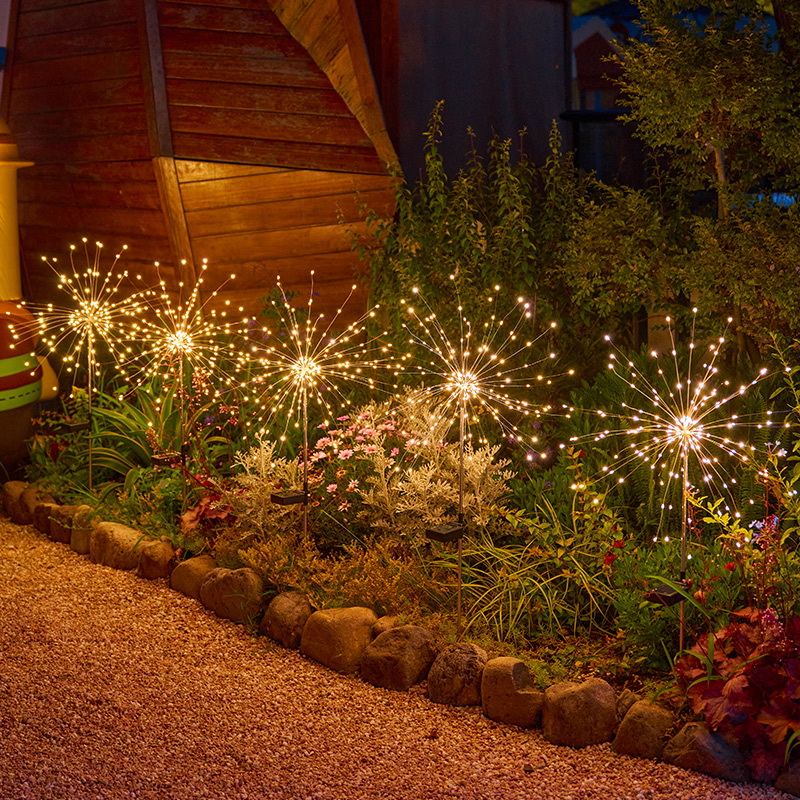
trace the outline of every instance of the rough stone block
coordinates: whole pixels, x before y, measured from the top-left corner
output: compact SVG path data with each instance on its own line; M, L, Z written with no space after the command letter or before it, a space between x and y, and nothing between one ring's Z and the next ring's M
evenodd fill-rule
M620 724L612 748L619 753L654 760L661 758L667 734L674 722L674 715L667 709L644 700L640 700L632 705Z
M79 507L76 505L58 505L53 508L51 512L48 536L52 541L66 544L70 544L73 523L73 519Z
M734 782L744 782L749 780L749 771L738 748L718 733L709 731L702 722L689 722L664 746L663 757L665 762L687 769L693 770Z
M143 543L138 549L139 554L136 574L145 579L168 578L175 565L175 550L169 538L163 536L160 540Z
M93 530L90 535L89 552L90 560L116 569L131 570L136 568L138 564L138 547L146 541L142 532L119 523L107 522L101 522Z
M93 520L94 509L90 506L86 505L79 505L72 519L72 525L69 543L72 550L82 555L88 555L90 548L90 543L92 530L99 524L99 520Z
M301 592L296 591L282 592L272 599L268 606L259 626L259 633L267 636L290 649L299 649L304 628L308 619L315 610L307 599Z
M597 678L591 678L582 683L567 682L556 684L547 688L544 694L542 717L543 736L549 743L579 748L610 741L613 736L616 723L616 699L614 689L604 680Z
M374 686L400 691L406 691L412 686L424 680L436 656L436 651L433 634L421 627L409 625L387 629L367 645L361 660L361 677Z
M449 646L439 653L428 674L427 686L429 698L436 703L458 706L481 705L481 682L483 670L488 659L486 652L478 646L468 643L458 643Z
M200 601L200 588L203 582L217 566L214 560L210 555L204 554L187 559L177 564L170 575L170 585L172 589L196 600Z
M44 535L49 536L51 518L54 514L54 509L59 505L55 503L43 502L36 506L33 513L33 523L37 530Z
M20 502L22 509L22 515L26 517L28 521L24 524L32 524L34 519L34 511L37 505L44 502L55 503L54 498L48 493L44 492L35 485L28 485L23 491L20 496Z
M28 524L32 521L27 518L21 504L21 498L23 491L27 488L28 484L22 481L7 481L3 486L3 506L5 511L14 523L19 524Z
M199 599L203 605L220 617L244 624L258 625L264 610L264 584L259 575L249 567L235 570L218 567L209 572L200 587Z
M498 657L487 662L482 673L481 692L483 712L489 718L496 721L528 728L540 725L544 693L536 689L527 666L522 660L509 657Z
M377 620L375 613L370 609L362 607L325 609L314 612L307 621L302 635L300 649L301 653L338 672L349 674L355 673L359 668L363 654L372 637L372 627Z

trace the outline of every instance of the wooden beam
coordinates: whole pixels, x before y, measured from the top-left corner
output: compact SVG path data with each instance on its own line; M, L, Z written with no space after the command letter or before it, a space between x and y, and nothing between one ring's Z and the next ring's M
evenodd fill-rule
M151 146L151 156L156 157L171 157L173 153L161 38L157 13L157 0L140 0L139 30L140 50L142 65L142 76L147 114L148 130Z
M386 129L370 66L354 0L266 0L272 9L294 39L300 42L340 95L369 138L378 160L384 166L388 164L399 170L399 161Z
M185 283L184 290L188 289L187 296L195 286L198 276L180 191L180 187L174 158L156 155L153 159L153 166L161 200L162 210L166 223L175 269L177 281Z
M339 9L363 109L360 119L378 154L382 161L395 171L399 171L399 161L389 136L384 118L357 11L354 0L338 0Z

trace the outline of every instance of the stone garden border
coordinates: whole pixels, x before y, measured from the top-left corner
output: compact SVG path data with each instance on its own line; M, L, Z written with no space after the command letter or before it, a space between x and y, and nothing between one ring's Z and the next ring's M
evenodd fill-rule
M41 533L104 566L133 571L144 579L169 578L171 588L195 599L221 618L258 628L259 633L340 673L356 675L376 686L404 692L426 679L428 697L432 702L457 706L480 705L485 716L494 721L526 728L541 727L544 739L553 744L578 748L610 741L617 753L665 762L735 782L751 779L737 746L699 722L687 722L672 738L667 737L675 721L672 712L625 690L618 697L610 684L599 678L555 684L539 692L523 660L509 657L488 658L485 650L464 641L437 651L432 633L415 625L399 625L394 617L378 618L372 610L362 607L315 609L300 592L283 592L267 598L264 583L254 570L247 568L232 570L219 567L208 554L179 561L169 538L154 539L139 530L117 523L97 521L90 506L61 505L35 487L22 481L8 481L2 487L3 508L14 523L34 525ZM800 797L800 759L786 766L775 782L775 788Z

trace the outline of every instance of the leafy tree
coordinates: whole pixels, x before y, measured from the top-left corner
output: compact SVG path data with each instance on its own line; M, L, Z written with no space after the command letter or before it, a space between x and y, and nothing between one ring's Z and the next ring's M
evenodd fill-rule
M622 101L631 108L625 119L635 123L635 133L670 170L670 178L678 192L673 198L674 210L690 223L692 237L685 254L687 262L674 285L700 302L710 313L734 319L739 355L759 356L754 340L765 336L768 325L790 328L797 296L795 264L800 263L800 243L790 234L798 212L778 210L771 201L773 192L795 192L800 186L800 123L795 114L795 99L800 91L800 69L772 39L756 0L712 1L705 13L698 3L669 0L639 0L644 35L625 46L620 54ZM790 43L794 33L783 29L783 42Z

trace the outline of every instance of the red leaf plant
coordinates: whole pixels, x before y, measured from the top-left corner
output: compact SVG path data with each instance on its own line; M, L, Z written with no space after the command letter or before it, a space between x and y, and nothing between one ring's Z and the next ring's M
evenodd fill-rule
M675 668L679 687L689 700L695 713L702 716L709 729L720 732L737 743L745 758L755 781L774 782L784 762L794 733L800 730L800 618L792 616L784 626L773 609L747 608L734 613L735 619L716 633L700 639L691 649L676 661Z

